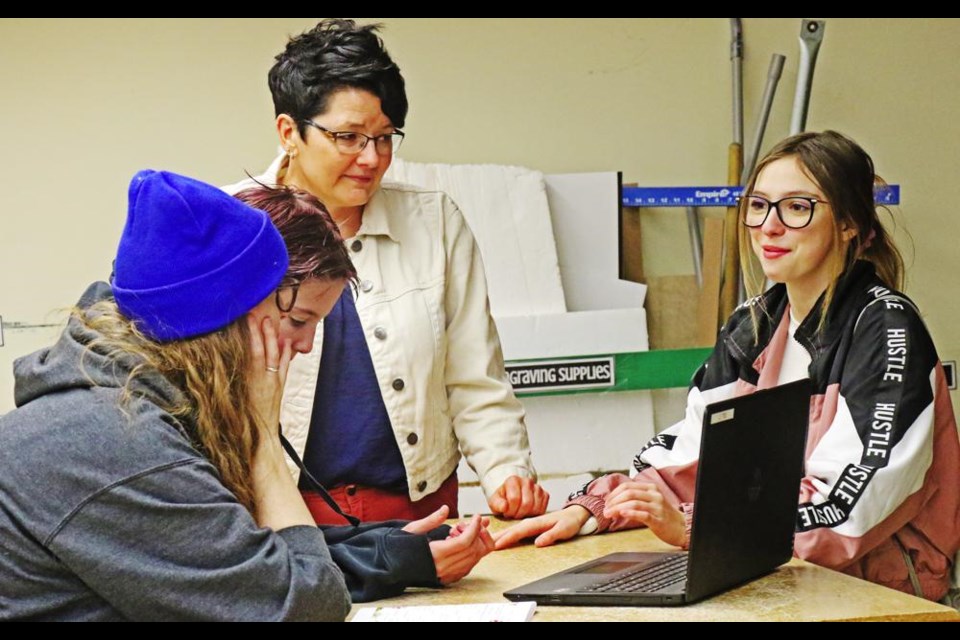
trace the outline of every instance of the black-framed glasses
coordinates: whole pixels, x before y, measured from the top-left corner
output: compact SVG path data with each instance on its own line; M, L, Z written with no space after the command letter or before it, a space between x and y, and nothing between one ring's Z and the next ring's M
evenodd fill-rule
M763 226L772 210L776 210L778 218L784 226L793 229L800 229L810 225L816 204L830 204L817 198L798 196L793 196L774 201L770 201L762 196L744 196L738 199L741 213L740 217L743 224L750 228L757 228Z
M275 298L278 309L283 313L289 313L295 306L298 294L300 283L291 283L287 282L282 284L275 290Z
M348 131L332 131L309 119L304 119L301 123L316 128L333 141L338 150L342 153L348 155L356 155L361 153L370 141L373 141L376 152L382 156L390 156L400 147L405 135L402 131L396 130L392 133L375 136L369 136L363 133Z

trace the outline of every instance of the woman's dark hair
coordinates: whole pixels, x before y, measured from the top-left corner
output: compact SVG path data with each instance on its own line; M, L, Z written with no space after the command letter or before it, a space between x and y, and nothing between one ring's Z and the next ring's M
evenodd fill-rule
M268 73L268 82L273 98L276 115L287 114L297 123L301 136L305 135L304 121L325 112L331 95L343 88L363 89L377 96L381 102L381 109L396 129L404 126L408 108L404 80L397 65L393 62L376 33L381 26L376 24L360 25L349 19L325 19L309 31L290 39L284 51L275 57L275 63Z
M267 213L285 241L289 257L289 266L284 282L300 283L310 278L356 281L357 273L351 261L336 224L322 203L315 197L307 192L286 187L270 187L261 185L241 191L234 196L247 204Z

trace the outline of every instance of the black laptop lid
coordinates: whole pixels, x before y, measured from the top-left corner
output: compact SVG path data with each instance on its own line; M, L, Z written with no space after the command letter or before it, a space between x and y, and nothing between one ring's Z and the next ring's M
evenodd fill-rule
M803 474L811 385L809 380L805 379L749 395L708 405L705 411L697 482L694 525L691 537L687 600L695 601L764 574L790 559L792 553L800 482Z

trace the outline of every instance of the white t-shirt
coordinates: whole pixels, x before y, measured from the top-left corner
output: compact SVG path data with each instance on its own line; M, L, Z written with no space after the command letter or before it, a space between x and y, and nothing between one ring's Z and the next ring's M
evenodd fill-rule
M791 309L790 314L789 333L784 352L777 385L781 385L808 377L808 370L811 363L811 357L809 353L794 337L800 323L794 316Z

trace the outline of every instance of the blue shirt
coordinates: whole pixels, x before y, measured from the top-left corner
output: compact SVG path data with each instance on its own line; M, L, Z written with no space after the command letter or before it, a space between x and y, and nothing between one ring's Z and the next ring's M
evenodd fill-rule
M321 483L328 487L356 484L404 493L408 491L405 468L383 400L351 288L347 287L329 315L325 318L321 361L309 434L304 456L304 465ZM301 488L310 489L309 485L301 484Z

